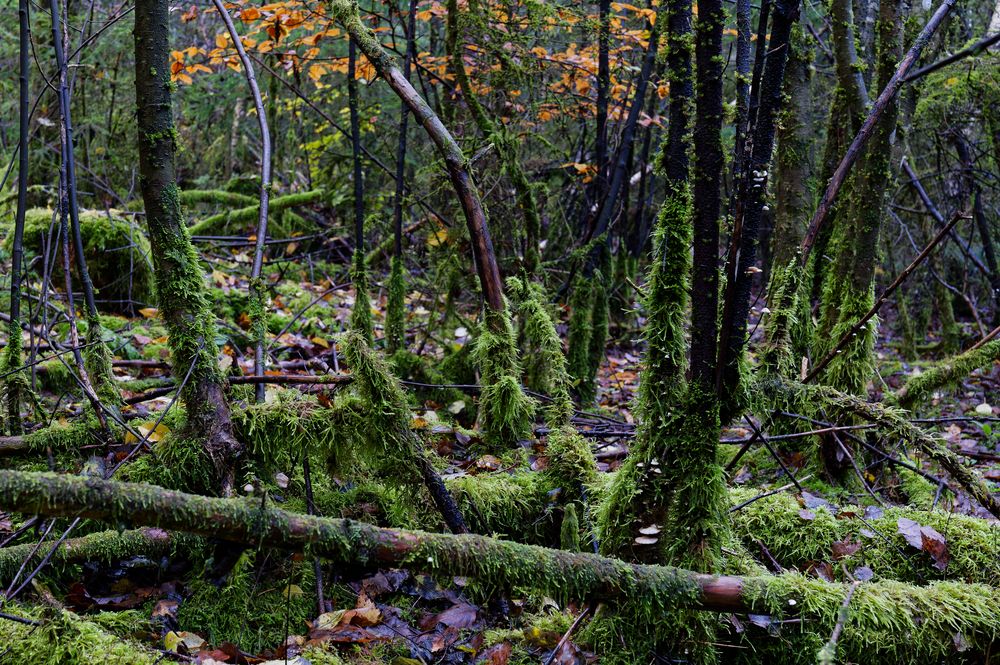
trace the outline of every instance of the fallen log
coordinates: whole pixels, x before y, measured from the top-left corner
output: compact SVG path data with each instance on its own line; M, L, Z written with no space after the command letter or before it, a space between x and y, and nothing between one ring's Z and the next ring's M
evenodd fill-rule
M355 521L303 515L261 506L260 499L219 499L181 493L157 487L51 474L0 471L0 508L52 516L74 516L184 531L252 546L302 551L345 565L373 568L395 567L447 576L471 576L500 588L535 588L558 599L614 602L620 611L634 614L648 632L656 634L664 622L675 621L677 608L768 614L780 623L780 616L796 615L807 631L797 635L830 635L849 587L795 574L748 576L712 576L666 566L638 565L603 557L519 544L475 535L438 534L381 528ZM959 643L966 655L985 652L1000 633L1000 590L983 584L940 582L919 586L890 581L860 584L852 600L852 617L839 640L845 658L861 662L933 663L955 654ZM773 640L773 648L781 648L785 640Z
M49 562L53 564L80 562L91 562L110 564L129 557L140 555L152 556L167 553L172 543L171 535L159 528L144 528L125 532L105 531L67 540L53 553L53 541L38 546L33 543L0 548L0 583L7 585L25 561L31 560L31 567L49 555Z

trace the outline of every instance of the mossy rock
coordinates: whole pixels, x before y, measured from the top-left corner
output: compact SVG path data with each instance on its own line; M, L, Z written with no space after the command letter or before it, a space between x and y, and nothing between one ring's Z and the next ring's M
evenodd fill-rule
M120 311L128 310L131 303L154 303L154 283L150 244L143 230L117 211L80 210L80 227L89 273L93 282L101 309ZM43 254L54 219L54 211L44 208L26 210L24 242L25 251L37 255ZM3 248L8 252L13 248L13 222L9 220L5 223ZM60 260L55 277L57 284L63 284Z

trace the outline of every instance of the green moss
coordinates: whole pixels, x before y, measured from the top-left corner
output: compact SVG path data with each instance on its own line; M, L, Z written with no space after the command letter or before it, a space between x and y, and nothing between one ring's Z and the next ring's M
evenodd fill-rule
M838 661L863 664L896 663L910 665L937 662L989 662L982 659L1000 632L1000 617L996 610L1000 598L992 587L954 582L936 582L923 587L888 581L877 584L865 583L856 587L847 609L847 618L837 645ZM755 602L767 607L772 621L793 617L799 620L796 624L781 627L771 639L759 631L747 631L741 640L747 649L733 649L736 662L814 663L832 633L848 590L847 585L829 583L815 578L790 574L749 580L744 587L744 593Z
M355 292L355 297L351 317L351 330L360 335L367 345L371 346L374 342L374 337L370 298L369 293L368 268L364 251L355 250L354 255L351 276Z
M562 549L572 552L580 552L580 526L575 504L569 503L564 509L560 533L560 545Z
M248 551L241 556L221 588L200 577L188 582L190 596L179 605L178 618L179 628L199 634L211 644L231 642L252 653L281 645L287 630L293 634L315 616L315 579L311 562L271 556Z
M549 544L553 525L549 492L553 488L539 474L526 472L514 473L496 472L474 476L461 476L448 479L446 483L469 522L470 527L475 533L495 534L522 542Z
M592 334L591 315L593 302L591 281L579 274L573 284L569 302L570 316L568 324L568 349L567 358L569 375L574 380L574 389L581 398L581 403L587 405L591 403L583 401L582 391L587 389L583 384L589 372L589 355L590 341Z
M130 627L136 627L143 623L136 612L102 614L92 620L83 618L71 612L34 607L20 604L8 605L6 609L15 615L42 621L43 625L37 628L7 621L0 628L0 637L4 645L5 659L15 662L43 665L153 665L161 660L161 655L128 639L114 635L109 628L127 635Z
M588 345L587 358L587 373L585 379L581 381L580 387L581 404L589 405L595 402L597 395L597 375L605 357L605 346L607 342L609 331L609 294L604 275L595 271L592 284L591 332Z
M479 415L485 442L489 449L498 452L511 448L517 441L529 438L533 430L535 402L523 392L520 382L521 371L512 323L507 312L497 312L487 308L484 321L474 344L473 359L479 369L482 388L480 396Z
M545 410L548 427L558 429L568 425L573 412L573 405L570 393L570 379L567 367L567 362L553 318L544 304L544 290L541 285L517 278L509 278L506 285L521 319L524 338L530 346L530 350L524 354L528 363L525 373L534 389L553 398Z
M20 322L16 320L12 320L8 328L8 342L0 357L0 431L13 435L18 435L22 433L23 429L21 421L21 407L24 398L30 396L30 386L25 372L19 370L23 365L23 340L21 335Z
M910 408L930 400L935 391L943 390L956 385L976 370L991 365L1000 358L1000 338L984 344L977 349L968 351L943 361L920 373L909 378L904 385L895 395L895 401L905 408Z
M930 512L900 507L890 507L866 517L862 507L850 507L835 515L825 508L811 509L808 520L801 515L802 507L794 496L779 494L757 500L733 514L733 531L751 550L761 542L784 568L806 570L817 562L832 562L835 579L841 579L861 566L868 566L874 572L874 580L895 580L916 583L950 579L996 586L1000 581L1000 572L995 563L1000 555L1000 529L986 520L943 511ZM950 560L945 571L936 568L930 555L912 548L899 532L897 522L901 517L938 530L947 541ZM736 488L729 497L736 504L755 497L757 490ZM858 546L856 550L845 555L851 548L839 548L840 559L834 553L836 543Z
M149 241L141 229L118 211L79 210L80 230L87 257L87 268L103 306L130 308L130 300L138 302L151 302L153 298L153 271ZM52 210L36 208L27 210L25 215L24 248L29 254L42 255L55 214ZM3 245L9 252L13 241L12 224ZM60 263L53 278L59 280L62 268Z
M325 194L323 190L310 190L312 191L294 193L270 199L268 208L269 218L275 221L275 225L269 225L271 235L288 237L298 234L312 233L316 228L306 222L303 227L296 224L281 224L286 219L281 213L293 207L311 204L321 200ZM255 223L259 217L259 203L210 216L192 225L189 230L191 235L223 235L240 230ZM289 221L304 220L297 216L289 217Z
M405 306L406 284L406 277L401 256L393 255L391 262L385 324L386 349L390 355L401 349L406 349L406 338L405 322L406 310Z

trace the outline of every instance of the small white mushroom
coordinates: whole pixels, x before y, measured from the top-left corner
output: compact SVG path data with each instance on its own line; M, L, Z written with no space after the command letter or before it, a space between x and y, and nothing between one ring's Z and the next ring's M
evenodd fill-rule
M658 538L654 537L644 536L639 536L634 539L634 543L640 545L653 545L658 542Z
M661 530L660 527L654 524L651 524L640 529L639 532L644 535L648 535L651 536L659 534Z

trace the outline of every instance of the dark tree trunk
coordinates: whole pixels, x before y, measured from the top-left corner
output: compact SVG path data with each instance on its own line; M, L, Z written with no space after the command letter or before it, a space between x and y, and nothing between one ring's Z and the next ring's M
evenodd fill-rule
M134 27L140 185L155 266L159 312L168 328L174 375L178 381L187 380L181 395L187 409L187 424L191 433L204 439L206 448L222 480L222 493L231 493L234 481L234 462L243 450L234 435L222 376L218 365L215 338L215 318L207 296L203 272L182 217L175 170L176 132L171 113L168 3L164 0L137 0Z
M690 368L691 380L706 390L714 390L716 375L719 272L718 263L719 241L719 220L722 170L724 162L721 135L723 116L723 78L722 33L726 17L721 0L703 0L699 5L695 31L695 55L698 75L695 90L695 119L692 141L699 148L695 152L692 177L693 185L693 261L691 290L695 296L692 302Z
M595 180L596 202L601 202L607 189L608 138L607 126L609 101L610 75L609 55L610 41L610 20L611 0L599 0L598 53L598 70L597 81L595 159L597 170L597 175Z
M21 277L23 253L23 240L27 199L27 184L29 172L28 142L29 136L29 103L30 39L28 5L28 0L18 0L19 33L19 87L18 110L19 114L17 204L11 253L10 296L10 321L8 329L8 344L0 361L0 373L12 372L21 367L23 358L21 339ZM24 383L23 374L16 373L2 379L6 400L6 423L0 423L10 435L20 435L23 431L20 414L22 388Z
M994 244L994 235L982 201L982 196L978 181L974 177L974 163L968 142L961 130L957 130L954 136L954 143L962 166L965 194L972 199L972 210L975 222L981 238L985 263L989 271L988 280L992 292L993 310L993 317L992 322L993 328L1000 324L1000 269Z
M364 253L364 193L363 172L361 164L361 149L358 87L356 72L357 55L355 39L351 37L349 44L348 69L347 75L348 87L353 173L353 207L355 231L355 251Z
M767 192L768 175L773 150L776 120L783 101L783 83L792 27L798 19L800 0L776 0L770 37L767 47L768 56L761 79L760 100L754 128L750 158L740 185L740 194L727 267L727 286L720 331L719 379L717 388L723 399L723 423L739 408L735 401L739 385L739 362L745 345L753 274L750 270L756 260L757 238Z

